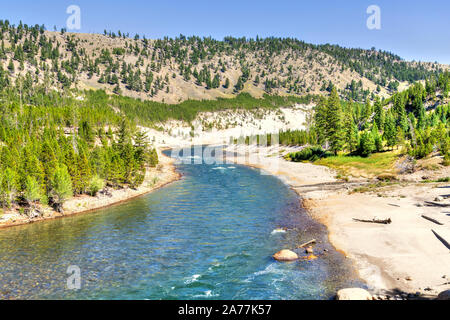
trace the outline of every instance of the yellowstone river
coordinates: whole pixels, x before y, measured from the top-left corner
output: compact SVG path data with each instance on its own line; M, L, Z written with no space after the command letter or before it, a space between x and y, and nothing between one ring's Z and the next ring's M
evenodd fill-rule
M150 194L113 207L82 215L0 230L0 298L5 299L331 299L338 289L360 283L352 274L348 263L328 242L326 229L311 219L303 209L297 194L276 177L261 174L259 170L237 165L178 164L176 169L183 175L182 179ZM272 255L282 249L294 249L301 243L315 238L319 241L314 251L318 259L307 261L302 259L292 263L280 263L273 260ZM279 227L286 228L286 232L275 232Z

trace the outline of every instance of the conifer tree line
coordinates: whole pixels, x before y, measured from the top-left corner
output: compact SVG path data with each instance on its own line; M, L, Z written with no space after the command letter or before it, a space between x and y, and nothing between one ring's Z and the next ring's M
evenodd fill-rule
M341 152L348 154L367 156L373 153L402 148L412 156L416 158L423 158L435 151L439 151L445 158L447 163L450 158L449 115L448 93L450 86L450 72L444 72L438 76L426 80L425 86L418 82L405 91L397 93L388 99L382 100L377 97L372 103L369 99L365 104L357 103L340 99L336 89L332 89L329 97L322 97L315 108L314 117L314 124L310 130L304 131L284 132L280 134L280 140L283 144L296 145L318 145L336 155ZM297 155L302 158L301 154Z
M187 100L177 104L169 104L146 100L142 100L119 96L115 96L106 101L110 105L120 110L130 119L141 125L148 126L153 126L171 119L179 120L189 122L193 121L199 113L238 109L243 110L250 110L259 108L264 109L276 109L280 107L289 107L295 104L309 104L317 100L318 96L310 95L306 95L301 97L295 96L283 96L269 95L265 94L262 98L256 98L247 93L242 93L232 98L219 98L215 100Z
M68 199L77 195L87 194L94 196L105 187L114 188L137 188L143 183L147 168L156 166L158 162L157 152L149 144L149 138L130 121L113 111L105 102L105 92L91 92L72 98L70 92L46 92L46 88L37 86L25 89L16 87L10 87L0 92L0 205L5 209L17 206L24 208L34 208L38 204L49 205L61 212L62 204Z
M369 156L374 153L401 149L416 159L424 158L434 152L440 152L445 159L444 164L450 164L450 138L449 134L450 126L450 109L449 102L450 72L443 72L437 76L426 79L425 85L419 82L414 83L409 89L394 94L388 99L382 99L375 97L374 101L367 100L364 104L352 101L339 96L336 88L332 86L329 96L315 97L315 103L313 124L309 126L307 130L291 130L279 132L278 140L281 145L298 146L311 146L305 150L291 155L291 159L299 161L316 159L330 155L344 154L349 155ZM261 137L244 137L245 144L260 143ZM262 143L271 144L271 135L267 135ZM234 143L244 142L240 139L234 139Z

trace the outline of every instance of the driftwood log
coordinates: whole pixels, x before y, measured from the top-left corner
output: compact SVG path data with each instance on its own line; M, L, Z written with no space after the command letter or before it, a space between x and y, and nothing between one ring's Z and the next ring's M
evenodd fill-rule
M365 220L353 218L354 221L359 222L369 223L384 224L391 224L392 222L391 218L382 220L376 219L375 218L371 220Z
M443 225L443 223L442 223L437 220L424 215L422 215L422 219L423 218L432 222L439 225Z
M436 202L429 201L425 201L425 205L428 206L442 207L446 208L450 207L450 204L444 204Z
M311 240L297 247L299 248L303 248L312 244L315 244L317 242L316 239L312 239L314 240Z
M438 240L440 240L444 245L445 246L450 250L450 244L443 238L433 230L431 230Z

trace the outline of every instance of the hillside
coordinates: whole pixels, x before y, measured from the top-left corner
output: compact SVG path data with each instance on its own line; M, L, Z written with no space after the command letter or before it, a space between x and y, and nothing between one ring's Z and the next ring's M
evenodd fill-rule
M229 98L246 91L255 97L262 97L264 93L280 95L299 95L328 93L335 85L341 96L362 101L373 94L386 97L398 89L406 88L411 82L418 81L437 74L449 66L432 63L408 62L393 54L382 51L344 48L333 45L312 45L296 39L269 38L265 39L226 38L222 41L206 38L180 36L174 39L149 40L138 36L131 38L121 32L100 34L80 34L46 31L44 26L10 25L8 21L0 21L0 67L0 86L2 87L23 77L24 85L42 84L47 88L103 89L107 92L143 99L174 104L190 99L199 99Z

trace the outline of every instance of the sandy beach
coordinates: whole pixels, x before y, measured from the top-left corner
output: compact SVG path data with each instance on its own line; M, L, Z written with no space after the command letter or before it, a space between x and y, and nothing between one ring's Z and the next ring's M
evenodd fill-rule
M110 190L110 195L100 194L94 197L86 195L75 197L64 203L64 213L60 214L50 208L40 208L43 216L35 218L30 218L15 211L8 212L0 216L0 229L9 227L65 217L77 214L82 214L121 203L149 193L165 186L166 185L179 179L180 175L175 171L174 160L166 156L160 152L158 152L160 163L156 168L148 168L145 179L142 185L136 189L124 188L126 189Z
M450 209L440 206L426 206L425 201L432 201L438 197L445 199L449 195L447 183L421 183L413 182L396 185L364 193L354 193L350 191L367 183L364 179L351 179L347 182L336 180L336 173L328 168L307 163L297 163L289 162L280 157L280 152L287 152L276 147L254 147L238 146L230 149L236 153L235 162L259 168L280 178L293 188L302 198L305 207L311 216L327 226L331 243L348 258L352 260L359 275L367 284L372 294L382 295L413 294L433 298L440 292L450 288L450 251L438 238L450 240ZM354 218L363 220L382 219L391 219L393 223L386 225L357 222ZM439 225L422 217L422 214L443 224ZM440 204L444 206L447 202L443 200Z

